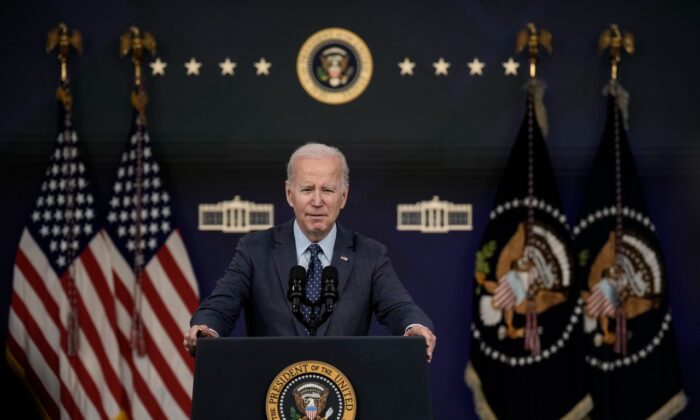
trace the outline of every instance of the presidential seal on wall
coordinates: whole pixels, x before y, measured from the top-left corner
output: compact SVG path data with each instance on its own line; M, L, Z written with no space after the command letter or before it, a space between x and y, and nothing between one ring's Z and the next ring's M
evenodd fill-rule
M266 400L266 414L268 420L354 420L357 409L355 393L350 382L344 374L335 367L323 362L310 360L295 363L282 370L273 380L268 390Z
M315 33L302 45L297 58L297 74L303 88L311 97L323 103L336 105L350 102L359 96L367 87L372 76L373 68L372 56L367 46L361 38L352 32L341 28L328 28Z

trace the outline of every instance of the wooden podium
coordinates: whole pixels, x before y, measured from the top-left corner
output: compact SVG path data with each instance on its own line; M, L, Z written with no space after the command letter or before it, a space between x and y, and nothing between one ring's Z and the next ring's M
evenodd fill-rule
M268 415L279 420L317 419L334 420L352 419L432 419L424 338L418 337L280 337L232 338L203 338L199 340L196 358L193 394L193 419L266 419Z

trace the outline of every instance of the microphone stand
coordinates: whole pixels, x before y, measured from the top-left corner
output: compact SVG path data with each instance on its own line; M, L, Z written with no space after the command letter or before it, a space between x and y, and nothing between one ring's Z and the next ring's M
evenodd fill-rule
M339 297L337 289L337 275L325 275L324 271L321 297L316 301L312 301L306 297L306 288L307 280L306 278L301 282L290 283L290 288L288 292L288 298L292 305L292 311L294 315L306 328L309 332L309 336L315 336L319 326L328 320L333 311ZM297 301L311 309L311 313L308 322L305 318L301 310L301 305L296 305Z

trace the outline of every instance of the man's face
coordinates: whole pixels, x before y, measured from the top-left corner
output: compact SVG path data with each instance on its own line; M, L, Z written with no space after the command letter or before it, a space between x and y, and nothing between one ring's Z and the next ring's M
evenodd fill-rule
M348 191L342 180L341 160L335 156L330 158L299 158L295 163L291 182L287 181L285 186L287 201L294 211L296 219L302 231L313 242L317 242L324 238L331 230L341 210L345 205L347 199Z

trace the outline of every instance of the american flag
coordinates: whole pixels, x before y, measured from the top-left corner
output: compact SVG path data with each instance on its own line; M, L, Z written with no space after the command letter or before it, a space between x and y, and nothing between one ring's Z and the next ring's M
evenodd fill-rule
M190 418L194 363L182 345L183 332L199 302L198 286L181 235L172 225L171 198L163 186L159 166L154 158L149 136L141 116L136 112L127 147L121 158L108 209L105 237L111 256L116 301L117 337L122 354L121 367L122 383L126 392L127 410L130 418Z
M12 298L9 319L7 347L8 360L18 374L30 384L46 415L52 418L116 418L122 411L122 387L119 378L120 364L117 338L115 333L116 317L113 295L114 291L107 244L96 228L95 200L80 155L77 135L72 125L70 110L59 104L59 128L55 144L35 206L22 234L14 266Z

